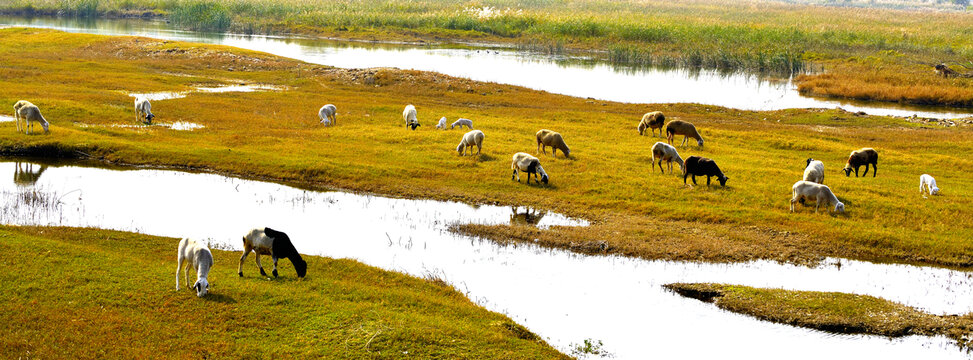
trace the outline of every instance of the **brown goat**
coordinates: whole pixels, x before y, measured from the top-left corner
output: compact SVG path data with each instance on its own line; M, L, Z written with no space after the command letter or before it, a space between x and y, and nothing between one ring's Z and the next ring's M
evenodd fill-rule
M556 157L556 151L560 149L565 157L570 157L570 150L559 133L546 129L542 129L536 133L538 153L543 152L546 154L546 147L548 146L552 147L552 155Z
M846 165L843 169L848 177L853 169L857 178L859 174L859 167L865 165L865 170L862 176L866 176L869 170L868 165L872 165L874 169L873 174L874 178L877 174L877 166L878 154L873 148L863 148L862 149L856 150L851 153Z
M646 128L650 128L654 137L655 135L655 130L659 128L659 136L662 137L662 128L665 122L665 117L663 113L658 111L655 111L644 114L638 126L639 135L643 135Z
M670 145L675 135L684 135L684 139L682 145L686 144L688 138L696 139L698 146L703 147L703 140L702 138L693 124L679 120L674 120L669 123L666 129L667 140Z

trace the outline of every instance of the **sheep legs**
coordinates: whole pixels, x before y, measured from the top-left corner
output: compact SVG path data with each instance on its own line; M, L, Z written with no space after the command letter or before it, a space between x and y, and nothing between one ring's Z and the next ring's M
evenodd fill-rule
M513 171L512 175L511 180L514 180L516 176L516 179L519 183L520 182L519 173L517 169L513 169Z
M180 275L179 273L183 265L184 261L181 251L179 252L177 263L177 268L175 277L176 283L176 290L180 289L179 279ZM188 283L188 278L186 282Z
M260 259L260 254L256 252L255 251L256 262L260 271L261 275L266 277L267 275L265 271L262 266Z
M278 258L274 257L272 257L274 266L272 272L273 276L276 278L278 277L278 273L277 268Z

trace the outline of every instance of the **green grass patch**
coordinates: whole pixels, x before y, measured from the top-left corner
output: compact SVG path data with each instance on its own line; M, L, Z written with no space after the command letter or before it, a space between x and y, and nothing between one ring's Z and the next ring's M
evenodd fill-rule
M0 279L8 288L0 295L0 316L7 320L0 324L0 357L72 358L76 356L110 358L152 358L164 353L166 357L185 358L565 358L533 334L503 315L493 313L475 305L450 286L368 266L355 261L308 256L308 276L299 282L288 262L282 262L281 278L273 280L258 276L252 261L246 264L247 276L241 278L235 273L240 252L213 250L215 264L210 275L211 293L200 299L190 289L175 290L176 239L105 230L70 228L10 227L0 227L0 263L16 265L16 270L3 273Z

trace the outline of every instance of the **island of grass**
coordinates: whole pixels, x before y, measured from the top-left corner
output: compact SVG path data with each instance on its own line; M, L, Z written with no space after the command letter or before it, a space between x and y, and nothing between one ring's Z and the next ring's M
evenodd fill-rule
M763 320L838 333L883 335L893 337L911 335L945 335L956 341L960 346L969 349L973 342L973 314L959 315L933 315L901 304L870 296L833 292L799 291L790 290L757 288L745 286L705 283L676 283L663 286L683 296L713 303L723 309L756 317Z
M809 0L796 3L779 1L705 1L677 2L661 0L635 1L596 0L536 1L494 0L482 4L463 0L383 0L310 2L295 0L171 1L137 0L31 0L0 3L0 14L96 17L165 17L181 28L242 33L298 34L335 38L381 41L501 43L551 53L578 53L619 63L649 66L742 70L785 77L811 70L815 73L796 78L802 92L811 95L853 99L972 107L973 103L973 78L936 76L931 66L943 62L963 73L973 73L973 37L968 36L968 29L973 28L973 14L957 2L898 1L893 3L906 9L887 9L813 5L827 2ZM882 6L882 2L856 1L858 6ZM937 10L915 9L932 6Z
M8 269L0 277L5 289L0 295L0 357L7 358L247 358L566 358L526 329L502 315L481 308L446 284L370 267L355 261L308 256L308 277L298 281L288 263L282 262L280 279L261 278L254 270L241 279L235 271L240 252L213 250L215 264L209 276L211 293L200 299L190 289L175 290L176 239L97 229L1 226L0 231L0 260Z
M758 112L692 104L626 104L563 96L511 86L465 80L427 72L386 69L335 69L237 48L137 38L74 34L49 30L0 28L0 105L28 99L52 122L50 135L19 134L13 122L0 123L0 153L60 157L82 157L112 163L193 169L296 184L311 189L338 188L395 196L534 207L591 220L591 226L542 229L513 224L485 225L456 224L456 231L503 241L528 241L542 245L655 259L717 261L777 260L812 263L825 256L959 267L973 266L973 210L967 205L973 202L973 128L965 126L946 128L914 123L898 118L858 115L838 110L798 109ZM679 146L682 156L698 155L714 159L731 179L726 187L686 186L681 175L651 171L649 148L662 138L638 135L635 124L651 109L695 124L706 141L705 147ZM814 213L811 206L788 212L792 183L801 179L807 157L825 162L826 182L848 209L845 214ZM570 158L538 155L551 180L545 187L510 180L510 158L515 152L536 152L535 132L545 128L560 132L572 150ZM266 84L265 91L213 93L192 91L183 98L153 101L154 125L135 124L131 93L185 92L200 86ZM441 117L471 119L486 135L482 155L462 158L454 152L462 132L436 130L432 123ZM851 150L873 146L880 154L878 177L847 177L840 171ZM917 193L918 176L933 173L943 191L926 199ZM320 126L316 111L327 103L336 104L341 121L334 127ZM415 104L422 127L413 132L403 127L401 113L406 104ZM191 131L179 131L160 125L184 122L205 126Z

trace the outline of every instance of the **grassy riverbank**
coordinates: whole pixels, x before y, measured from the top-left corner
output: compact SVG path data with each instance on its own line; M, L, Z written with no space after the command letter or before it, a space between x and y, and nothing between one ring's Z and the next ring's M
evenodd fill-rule
M620 63L674 67L709 68L786 74L807 69L811 63L828 71L832 83L813 76L802 79L804 91L823 96L903 102L973 106L969 82L935 79L929 63L973 60L973 12L844 8L782 3L771 1L693 1L633 0L625 1L591 0L532 1L500 0L473 2L462 0L430 1L379 0L311 2L292 0L168 0L13 0L0 3L0 13L23 15L70 15L86 17L163 16L182 28L250 33L290 33L351 39L438 42L464 41L511 44L526 49L557 53L572 52L596 56ZM929 96L929 89L895 81L905 75L954 96ZM847 65L864 64L864 69L849 69Z
M692 284L679 283L664 285L669 289L685 296L713 303L720 308L753 316L763 320L840 333L858 333L889 336L924 335L945 335L956 341L961 347L970 348L973 337L973 313L961 316L947 315L943 316L926 313L907 306L870 296L831 292L796 291L790 290L757 288L735 285L713 284Z
M558 228L542 231L521 225L459 226L462 231L503 240L535 241L552 246L653 258L717 261L740 261L758 258L803 262L827 256L954 266L973 266L973 214L967 204L973 202L973 163L966 154L973 153L971 127L937 128L893 118L856 115L835 110L796 110L752 112L689 104L651 105L612 103L560 96L511 86L475 82L430 73L384 69L356 70L332 69L234 48L123 37L103 37L42 30L2 29L0 40L0 104L27 99L38 105L53 124L50 136L17 134L13 122L0 125L0 153L15 154L86 156L113 162L203 169L249 177L301 183L308 187L335 187L399 196L532 206L590 218L595 224L585 228ZM707 141L705 148L680 148L682 156L699 155L715 159L730 179L727 188L683 185L681 177L650 171L650 148L657 138L638 136L635 126L643 113L652 109L695 123ZM229 83L273 84L286 90L245 93L192 93L183 98L153 102L157 123L190 122L206 126L197 131L177 131L158 126L134 128L131 92L184 91L197 86ZM561 132L572 149L573 159L539 156L552 181L549 187L528 186L510 180L510 156L517 151L535 152L534 132L545 127ZM816 214L806 208L792 215L788 210L792 184L799 179L808 156L826 162L826 182L849 209L845 215ZM486 134L484 153L477 158L456 156L461 131L437 131L433 125L440 116L471 118ZM851 150L871 146L880 151L878 178L847 178L839 171ZM942 196L919 197L917 179L923 173L934 174L943 190ZM316 110L326 102L338 105L338 127L325 128L317 124ZM401 108L415 103L423 126L414 132L402 127Z
M190 290L174 291L177 239L103 230L68 228L10 227L0 227L0 261L11 269L0 276L6 288L0 295L0 335L0 358L152 358L161 355L172 358L372 358L405 357L432 358L567 358L503 315L486 311L449 286L367 266L355 261L308 256L308 277L298 282L289 262L280 262L282 277L272 282L258 276L252 261L247 263L249 275L240 279L235 272L239 253L213 250L216 265L210 275L211 293L200 299Z

